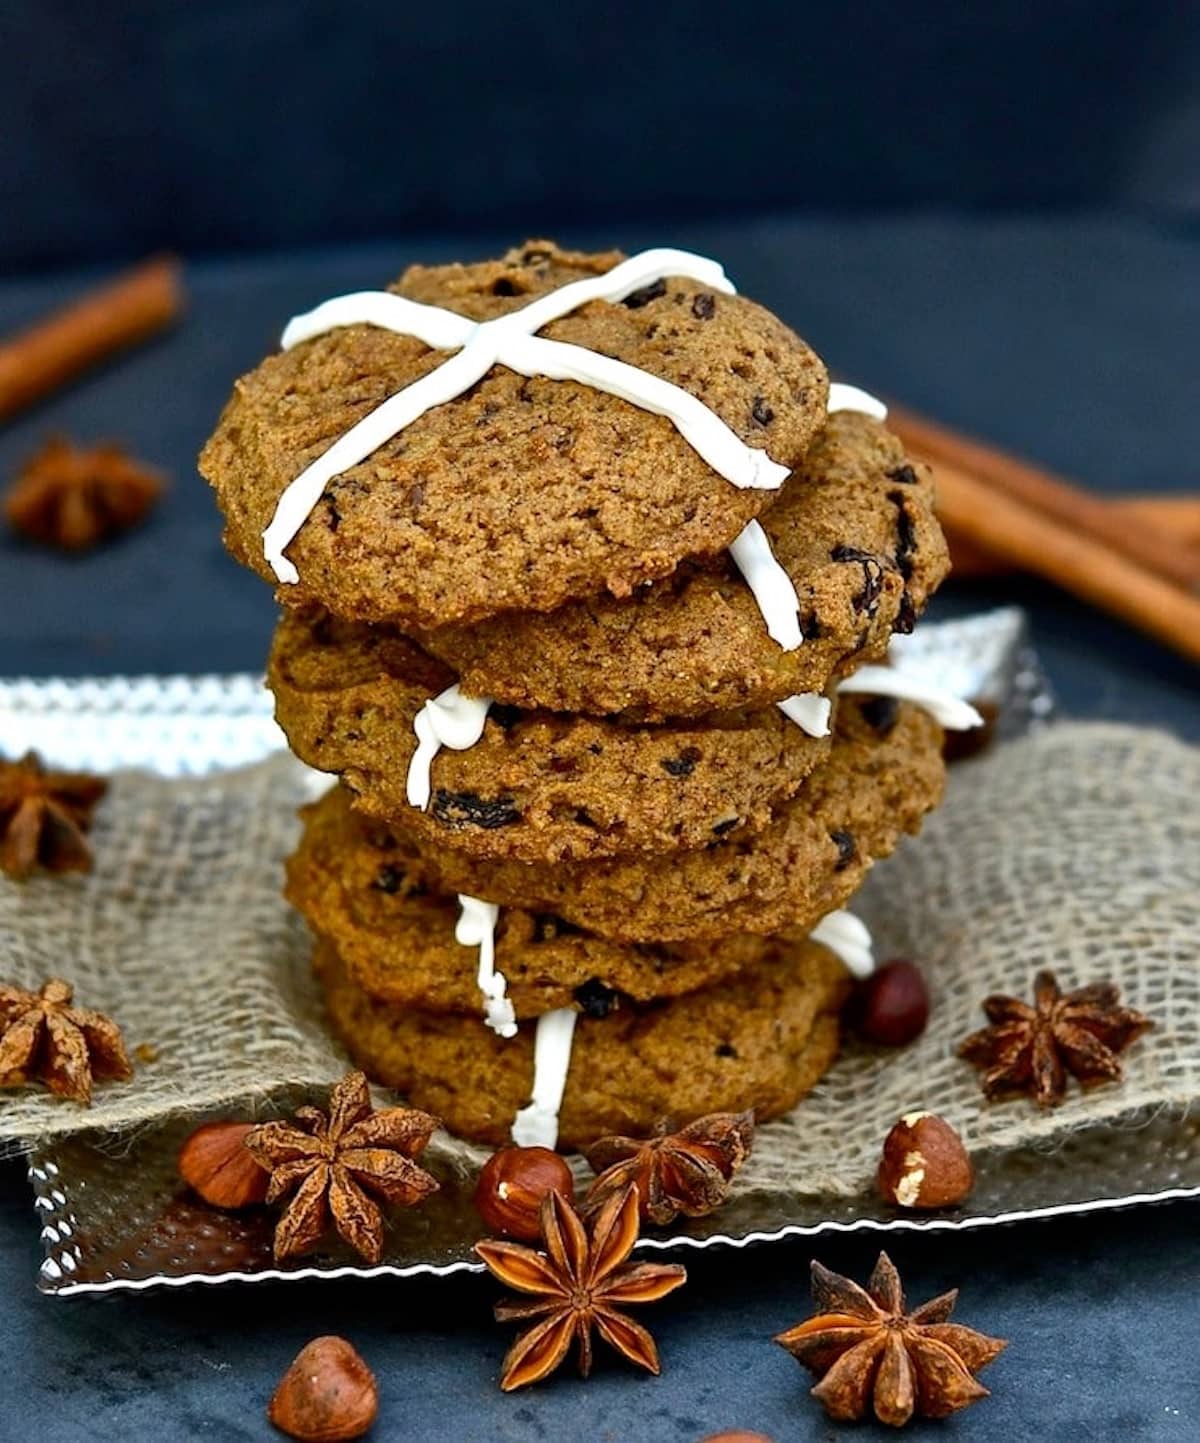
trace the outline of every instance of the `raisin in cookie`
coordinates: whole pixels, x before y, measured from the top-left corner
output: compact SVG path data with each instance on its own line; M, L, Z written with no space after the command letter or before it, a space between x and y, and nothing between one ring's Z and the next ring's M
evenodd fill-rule
M433 844L406 831L402 821L388 825L356 815L343 795L331 792L314 809L310 832L320 826L328 853L340 857L342 869L400 875L413 884L467 894L552 917L618 943L668 943L704 952L695 939L726 939L740 933L768 934L786 927L808 931L826 914L847 904L875 860L889 856L905 833L917 833L925 815L940 802L945 777L940 728L928 715L911 705L847 696L839 705L832 750L764 830L673 855L606 859L546 866L472 857L451 846Z
M645 1135L663 1118L685 1122L710 1112L754 1109L760 1122L787 1111L818 1082L837 1054L838 1010L850 989L845 969L825 948L807 942L796 945L787 955L726 982L667 1002L646 1005L624 1002L604 1016L579 1018L560 1116L559 1146L578 1149L609 1133ZM475 1018L427 1012L374 999L353 981L331 945L318 946L315 962L331 1023L354 1060L373 1080L402 1092L412 1104L435 1113L457 1135L495 1147L508 1141L515 1114L531 1100L535 1025L526 1022L515 1037L503 1040Z
M948 552L934 512L934 487L929 467L910 461L896 437L866 415L843 411L833 416L762 522L776 557L796 586L805 641L788 653L768 636L758 605L727 554L706 564L691 564L622 600L605 597L571 603L550 613L508 613L471 626L446 627L423 637L424 644L461 674L465 691L520 706L653 720L699 715L722 709L763 707L796 693L821 691L842 672L882 657L893 631L908 631L948 571Z
M627 595L642 582L670 574L683 557L717 553L776 499L773 491L738 488L711 468L665 417L578 382L530 378L498 365L456 399L434 407L361 462L335 477L286 552L299 571L299 583L279 588L286 605L319 601L341 616L394 621L411 630L477 620L511 609L548 610L578 596ZM616 303L594 301L543 328L541 336L591 349L676 384L705 403L745 442L788 468L797 465L824 421L828 386L822 362L786 325L750 300L708 292L693 280L667 280ZM239 381L199 462L214 489L226 519L226 545L238 559L271 580L261 536L288 484L343 434L392 395L444 364L449 354L373 325L341 326L268 358ZM492 320L574 280L604 274L622 259L616 251L588 256L538 241L477 265L412 266L391 289L403 297L440 306L477 321Z
M492 708L480 740L466 751L442 750L431 764L432 795L428 812L408 804L406 777L416 745L413 722L423 703L453 683L453 674L393 628L338 621L321 612L286 612L276 632L267 672L278 719L295 753L311 766L341 775L364 812L387 819L400 817L408 829L430 843L449 842L472 855L542 862L703 847L741 828L761 828L829 750L829 738L811 738L777 709L721 714L671 726L626 727L603 719Z
M379 1000L476 1016L483 1005L476 978L479 949L455 941L458 903L453 892L436 891L420 879L417 854L397 844L381 824L353 813L341 788L304 810L305 829L297 851L288 859L286 894L317 936L333 944L354 981ZM779 944L761 936L731 936L717 942L622 944L594 936L554 914L504 906L495 929L495 967L507 980L506 994L519 1018L535 1017L552 1009L573 1006L592 1015L617 993L641 1003L681 995L774 958Z

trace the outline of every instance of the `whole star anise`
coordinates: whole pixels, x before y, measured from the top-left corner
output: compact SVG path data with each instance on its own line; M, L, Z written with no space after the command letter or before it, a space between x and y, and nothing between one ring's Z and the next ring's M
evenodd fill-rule
M1027 1092L1042 1108L1058 1104L1065 1096L1068 1071L1086 1088L1122 1078L1122 1065L1117 1055L1154 1024L1141 1012L1120 1005L1119 989L1109 981L1094 984L1063 994L1053 973L1045 969L1035 979L1033 1005L1011 996L992 995L982 1005L991 1025L970 1035L960 1044L959 1055L984 1070L981 1086L989 1099Z
M84 550L133 526L143 518L165 487L162 475L130 459L118 445L106 444L90 449L77 448L62 438L52 438L26 465L4 499L5 514L13 530L37 542L67 550Z
M989 1395L973 1376L1007 1347L1007 1343L948 1321L957 1299L957 1290L949 1291L907 1314L899 1276L887 1255L881 1252L867 1288L812 1262L812 1290L819 1314L777 1336L776 1341L821 1379L812 1390L832 1418L841 1421L861 1420L872 1410L885 1425L903 1426L915 1415L930 1418L943 1418Z
M39 1079L53 1092L86 1105L90 1104L93 1080L109 1079L126 1080L134 1074L118 1025L101 1013L72 1006L74 986L60 979L48 979L36 993L7 984L0 984L0 1086L12 1086Z
M372 1194L393 1205L413 1206L438 1190L438 1182L411 1160L423 1151L439 1121L425 1112L399 1107L374 1111L365 1075L354 1071L331 1089L328 1114L313 1106L299 1107L291 1122L270 1122L247 1134L244 1145L270 1176L266 1199L271 1204L289 1193L293 1194L275 1229L274 1254L277 1260L310 1252L327 1230L331 1219L338 1234L367 1261L378 1262L383 1250L383 1216Z
M30 752L14 763L0 759L0 871L19 881L29 876L39 867L52 872L88 871L93 860L85 836L94 808L108 787L104 779L84 774L48 771L34 752Z
M642 1140L619 1136L601 1139L585 1152L588 1162L599 1175L590 1187L582 1209L587 1216L596 1212L608 1199L632 1184L638 1189L641 1216L658 1225L669 1224L679 1213L692 1218L708 1214L727 1201L731 1179L750 1154L754 1131L754 1111L739 1113L717 1113L703 1117L677 1132L668 1133L663 1126L655 1136Z
M497 1321L533 1321L535 1325L520 1335L504 1359L500 1388L509 1391L543 1380L562 1363L574 1338L578 1345L578 1368L584 1377L591 1371L593 1329L626 1359L657 1375L661 1370L657 1350L649 1333L621 1310L620 1306L657 1301L684 1283L687 1271L680 1265L626 1263L638 1236L639 1222L636 1190L631 1186L607 1199L588 1231L573 1207L555 1190L543 1200L540 1216L545 1252L509 1242L488 1240L476 1244L475 1252L498 1279L531 1298L496 1305Z

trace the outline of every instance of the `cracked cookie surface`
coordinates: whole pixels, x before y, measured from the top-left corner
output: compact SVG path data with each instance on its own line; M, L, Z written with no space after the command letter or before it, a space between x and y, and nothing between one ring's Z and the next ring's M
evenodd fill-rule
M776 492L738 488L713 470L665 418L577 382L524 377L498 365L460 397L433 408L362 462L335 477L286 552L299 570L299 583L278 588L288 606L318 601L339 615L427 629L516 609L548 610L576 597L628 594L645 581L670 574L684 557L716 554L776 499ZM743 297L710 294L695 281L669 280L617 303L592 302L538 332L627 362L687 390L715 411L743 441L791 468L799 462L825 419L828 382L820 359L780 319ZM242 562L272 581L260 539L286 486L348 429L389 397L442 364L449 355L377 326L345 326L269 357L240 380L199 460L226 517L226 546ZM467 265L413 266L390 289L480 321L494 319L574 280L605 273L623 258L618 252L586 254L532 241L499 259Z
M461 674L465 690L519 706L656 720L744 707L761 708L798 692L824 691L831 679L857 666L882 659L893 631L908 631L949 569L948 551L934 512L934 485L928 466L908 460L900 441L876 421L857 412L834 414L770 510L760 518L776 557L796 585L805 640L798 649L786 653L768 635L756 602L728 556L682 565L675 574L619 600L610 596L575 602L549 613L508 613L473 626L447 627L424 637L424 644Z

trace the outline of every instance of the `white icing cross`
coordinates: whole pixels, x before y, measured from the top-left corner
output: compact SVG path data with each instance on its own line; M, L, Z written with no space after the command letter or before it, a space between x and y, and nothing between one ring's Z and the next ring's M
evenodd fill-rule
M477 985L484 998L484 1015L486 1024L502 1038L514 1037L518 1030L513 1005L506 995L506 977L495 969L495 930L499 913L498 905L459 893L460 915L455 928L455 939L460 945L479 948Z
M468 750L478 742L483 732L487 715L492 703L491 698L474 698L463 695L457 683L425 702L415 718L413 725L418 744L410 761L406 782L406 794L409 804L423 810L428 807L432 792L431 763L443 745L455 750Z
M654 249L635 255L602 275L570 283L494 320L479 323L450 311L385 292L366 291L335 298L290 321L282 336L284 350L338 327L365 323L419 339L432 348L457 352L439 367L396 393L353 426L287 486L263 535L264 555L280 582L292 584L300 577L284 554L333 478L361 462L430 409L453 400L481 380L495 364L524 375L576 381L617 396L642 409L667 417L687 442L716 471L739 488L777 489L790 473L760 449L747 446L717 414L686 390L640 369L579 346L549 340L534 333L595 299L617 303L650 283L673 275L688 278L729 295L737 292L718 263L682 250Z
M854 977L861 978L869 976L875 969L872 938L868 927L857 917L847 910L835 910L822 919L810 933L810 939L822 944L837 955Z
M547 1012L538 1018L535 1037L534 1074L530 1104L517 1112L511 1130L512 1141L518 1145L554 1148L557 1142L559 1116L570 1064L577 1013L572 1007Z

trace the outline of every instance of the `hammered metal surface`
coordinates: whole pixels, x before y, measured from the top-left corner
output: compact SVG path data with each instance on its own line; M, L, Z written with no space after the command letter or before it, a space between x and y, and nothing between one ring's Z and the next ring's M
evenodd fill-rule
M340 1243L307 1259L277 1267L271 1255L272 1214L262 1207L228 1214L203 1206L182 1187L174 1166L178 1148L199 1118L190 1118L142 1134L132 1141L82 1134L35 1155L30 1170L46 1251L38 1287L59 1296L89 1292L323 1277L397 1277L482 1270L469 1251L482 1230L469 1198L474 1180L442 1172L437 1205L392 1213L382 1264L367 1267ZM717 1215L645 1237L637 1245L644 1250L732 1247L828 1232L958 1230L1200 1195L1200 1119L1162 1116L1134 1129L1095 1128L1075 1134L1052 1152L1031 1149L987 1155L978 1162L976 1186L966 1206L932 1216L901 1215L871 1194L849 1199L798 1198L782 1207L778 1199L737 1194Z
M400 1212L390 1221L384 1262L368 1268L340 1246L279 1268L270 1254L272 1218L263 1208L229 1215L202 1206L179 1183L174 1160L184 1136L204 1118L188 1117L129 1136L82 1133L34 1151L29 1168L46 1254L38 1285L58 1297L82 1292L317 1277L439 1275L478 1268L469 1251L480 1230L470 1202L471 1179L444 1173L437 1207ZM1029 1149L985 1156L979 1162L976 1187L965 1207L930 1217L899 1215L870 1193L850 1199L772 1198L742 1193L716 1215L642 1239L645 1250L734 1246L830 1231L954 1230L1200 1195L1200 1119L1159 1116L1136 1128L1095 1128L1072 1135L1053 1151ZM54 763L105 770L134 765L168 775L193 775L258 759L282 745L267 696L256 676L0 682L0 754L35 746ZM1012 608L923 628L897 645L896 661L906 669L931 668L943 683L999 709L998 734L1017 735L1050 719L1054 702L1026 637L1023 615Z

